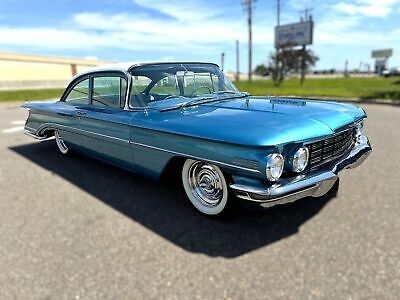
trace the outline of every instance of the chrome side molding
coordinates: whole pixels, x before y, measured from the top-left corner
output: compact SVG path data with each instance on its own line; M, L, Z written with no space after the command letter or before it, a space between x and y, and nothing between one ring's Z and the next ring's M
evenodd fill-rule
M24 130L24 134L35 139L39 140L43 140L48 139L48 136L41 136L37 135L34 133L26 129Z

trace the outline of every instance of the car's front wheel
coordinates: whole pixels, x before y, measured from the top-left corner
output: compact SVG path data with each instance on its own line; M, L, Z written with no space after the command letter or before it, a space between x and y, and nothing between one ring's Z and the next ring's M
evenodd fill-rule
M69 149L65 143L59 131L57 130L55 130L54 134L57 146L59 150L62 154L67 155L69 153Z
M222 213L226 208L228 200L228 191L227 182L223 173L218 166L209 163L191 159L187 159L183 165L182 174L182 180L185 191L190 201L197 210L206 215L217 215Z

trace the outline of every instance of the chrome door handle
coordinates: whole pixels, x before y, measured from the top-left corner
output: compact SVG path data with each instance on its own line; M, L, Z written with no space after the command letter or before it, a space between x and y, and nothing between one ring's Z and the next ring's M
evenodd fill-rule
M77 111L76 115L77 113L77 116L85 116L87 113L83 111Z
M68 113L59 113L60 116L67 117L72 117L75 115Z

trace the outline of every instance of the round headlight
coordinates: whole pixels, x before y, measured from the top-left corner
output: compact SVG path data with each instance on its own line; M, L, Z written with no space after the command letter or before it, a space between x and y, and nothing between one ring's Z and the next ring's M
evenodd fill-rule
M303 172L306 167L308 162L309 156L309 152L308 148L304 147L300 147L293 156L292 166L292 170L295 172Z
M269 181L277 181L280 177L282 175L284 164L284 159L282 155L278 153L274 153L267 156L266 173L266 175Z

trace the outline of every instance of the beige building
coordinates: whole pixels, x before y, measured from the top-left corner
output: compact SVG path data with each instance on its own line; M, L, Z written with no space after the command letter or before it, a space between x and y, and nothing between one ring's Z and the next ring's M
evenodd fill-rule
M63 88L72 76L88 68L104 64L108 64L113 62L107 61L103 61L92 59L82 59L59 57L31 55L4 52L0 52L0 90L32 89L47 88Z

